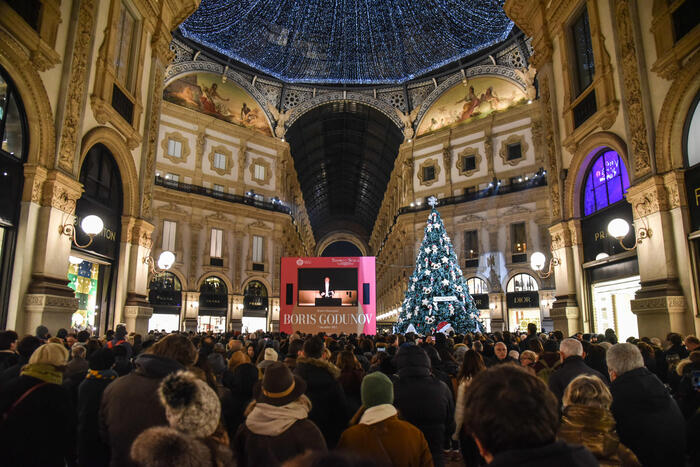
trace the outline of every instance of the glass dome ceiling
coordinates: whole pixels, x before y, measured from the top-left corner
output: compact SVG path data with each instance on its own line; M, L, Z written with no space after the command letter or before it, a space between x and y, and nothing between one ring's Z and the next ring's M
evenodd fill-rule
M506 39L514 25L503 11L504 0L202 0L199 9L179 27L184 37L287 83L397 84L413 79Z

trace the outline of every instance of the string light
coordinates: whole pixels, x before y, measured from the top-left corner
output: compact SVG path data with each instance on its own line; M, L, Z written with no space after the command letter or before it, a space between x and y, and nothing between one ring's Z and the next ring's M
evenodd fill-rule
M179 27L185 37L281 80L291 83L387 84L401 83L453 62L506 39L513 26L503 9L504 0L388 0L381 2L360 2L354 0L202 0L198 10Z

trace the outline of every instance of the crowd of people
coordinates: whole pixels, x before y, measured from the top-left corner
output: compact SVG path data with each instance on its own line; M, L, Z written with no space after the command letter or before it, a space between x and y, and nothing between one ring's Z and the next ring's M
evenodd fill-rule
M255 332L250 334L128 333L124 324L100 337L60 330L53 337L43 325L34 334L21 337L9 329L0 333L0 436L2 465L11 466L291 466L442 466L448 464L504 466L675 466L700 465L700 340L671 333L663 340L645 337L620 343L612 329L601 335L579 333L567 338L561 332L541 333L531 324L527 334L495 333L415 335L311 335Z

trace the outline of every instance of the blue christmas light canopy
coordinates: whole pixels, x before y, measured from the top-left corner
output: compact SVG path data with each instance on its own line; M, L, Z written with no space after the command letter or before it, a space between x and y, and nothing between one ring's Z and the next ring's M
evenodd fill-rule
M181 33L189 39L281 80L292 83L384 84L404 82L460 59L506 39L514 25L503 11L504 0L202 0L199 9L180 26Z

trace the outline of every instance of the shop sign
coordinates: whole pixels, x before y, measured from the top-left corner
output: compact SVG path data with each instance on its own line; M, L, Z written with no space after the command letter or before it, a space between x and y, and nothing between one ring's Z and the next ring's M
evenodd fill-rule
M582 240L584 251L584 262L594 261L599 253L605 253L610 256L624 252L624 250L617 239L609 235L607 228L610 221L616 218L622 218L632 225L633 219L631 205L625 201L622 201L605 209L585 218L581 222ZM624 243L629 246L634 244L634 230L631 226L629 234L623 239Z
M221 308L226 309L228 296L227 294L207 294L201 293L199 301L200 305L200 309L205 308Z
M510 292L506 294L507 304L508 308L539 308L539 292L535 291L528 291L526 292Z
M75 226L77 242L82 245L88 243L89 237L85 234L80 226L83 219L89 215L97 215L102 219L104 226L102 232L95 236L91 244L83 250L111 260L115 260L119 243L119 237L121 222L120 215L90 200L85 198L81 198L76 205L76 215Z
M481 310L488 309L489 307L489 298L488 294L475 294L471 295L477 309Z
M695 231L700 230L700 165L698 165L685 171L685 179L688 201L688 207L690 215L691 225L691 231Z

